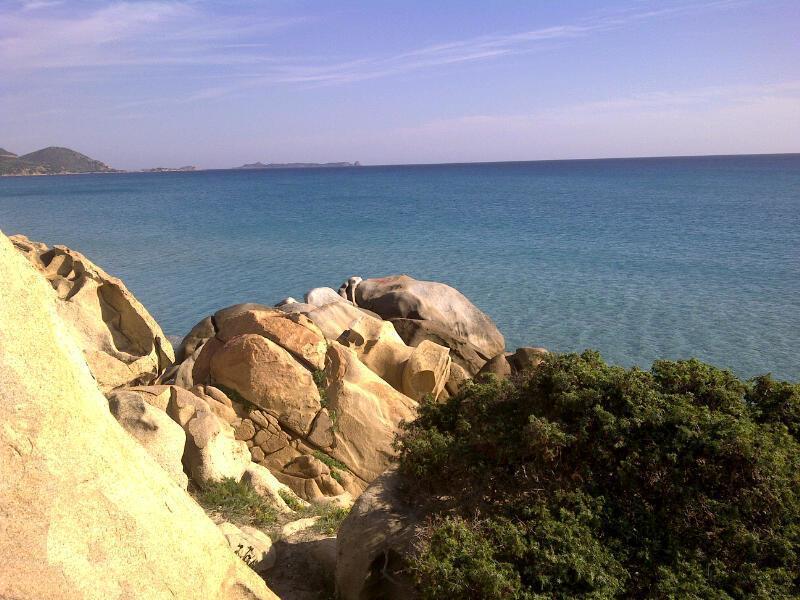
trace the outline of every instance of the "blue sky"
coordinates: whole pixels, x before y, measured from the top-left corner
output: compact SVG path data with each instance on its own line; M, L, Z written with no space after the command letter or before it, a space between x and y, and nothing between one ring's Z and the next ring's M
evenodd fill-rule
M0 146L21 154L48 145L67 145L120 168L185 165L226 167L259 160L267 162L359 160L366 164L544 159L686 154L800 152L800 2L794 0L467 1L297 1L215 0L111 2L40 0L0 0Z

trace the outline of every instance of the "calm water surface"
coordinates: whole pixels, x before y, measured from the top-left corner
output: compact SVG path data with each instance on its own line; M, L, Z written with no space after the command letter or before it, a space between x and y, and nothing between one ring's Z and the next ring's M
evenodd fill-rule
M749 376L771 371L777 378L800 379L800 155L783 155L388 167L323 170L214 171L190 173L91 175L0 179L0 230L78 249L108 271L122 278L169 334L184 334L198 319L223 306L245 301L273 303L288 295L300 298L311 286L337 286L351 274L372 277L401 272L454 285L497 321L510 347L538 344L559 351L600 350L609 362L648 367L654 359L696 357Z

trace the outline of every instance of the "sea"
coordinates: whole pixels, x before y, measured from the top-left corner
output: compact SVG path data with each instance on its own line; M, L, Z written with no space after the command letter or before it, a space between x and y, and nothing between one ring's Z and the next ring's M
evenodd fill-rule
M301 301L305 291L318 286L338 287L348 276L375 277L401 273L454 286L493 318L505 336L508 349L538 345L560 353L598 349L608 363L648 368L655 359L697 358L749 377L770 372L777 378L800 381L800 154L584 160L309 169L232 170L0 178L0 228L5 234L23 233L34 240L73 247L126 283L168 334L182 336L201 318L225 306L242 302L274 303L290 295Z

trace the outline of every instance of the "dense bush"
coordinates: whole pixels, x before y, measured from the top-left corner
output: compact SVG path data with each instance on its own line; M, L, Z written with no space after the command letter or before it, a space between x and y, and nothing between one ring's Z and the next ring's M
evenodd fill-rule
M596 352L551 357L525 379L511 383L494 380L470 385L444 404L423 403L418 420L406 426L399 440L400 468L421 489L439 499L423 532L410 565L421 593L426 598L751 598L800 598L800 385L774 382L768 376L744 383L731 374L696 361L658 362L648 371L607 366Z

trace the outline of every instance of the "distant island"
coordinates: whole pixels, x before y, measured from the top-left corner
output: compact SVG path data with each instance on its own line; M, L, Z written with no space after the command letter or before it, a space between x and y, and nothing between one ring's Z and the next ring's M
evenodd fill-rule
M196 170L196 166L184 166L180 167L158 167L146 169L142 169L142 172L151 173L176 172L190 172Z
M0 148L0 175L7 176L50 175L63 174L92 173L119 172L104 163L93 159L85 155L70 149L61 147L49 147L20 156L4 149Z
M235 167L235 169L269 169L292 168L331 168L354 167L358 167L362 165L357 161L355 162L340 162L318 163L271 163L267 164L259 162L252 163L243 165L239 167Z

